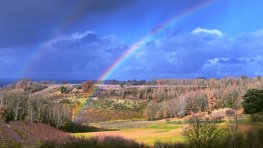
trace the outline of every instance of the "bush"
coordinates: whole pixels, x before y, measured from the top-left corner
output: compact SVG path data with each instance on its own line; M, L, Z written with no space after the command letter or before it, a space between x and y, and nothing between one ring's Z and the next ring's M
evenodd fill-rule
M154 147L155 148L185 148L188 146L186 144L180 143L169 143L155 142Z
M77 123L72 122L68 122L64 127L61 127L62 130L67 132L76 133L90 132L94 132L103 130L104 129L100 129L95 127L84 125Z
M263 122L263 115L258 114L254 114L252 115L251 116L251 121L254 122Z
M183 129L183 135L185 136L187 144L192 148L209 148L213 147L214 148L219 147L219 145L221 141L221 137L224 136L224 130L219 128L216 126L216 122L207 120L201 121L203 120L197 119L193 119L188 126Z
M231 132L231 128L230 130L225 137L222 137L223 141L221 142L220 146L226 148L230 147L237 148L262 148L263 146L263 140L262 142L263 136L263 128L253 128L245 130L243 132L239 131L235 133Z
M249 114L253 114L259 112L261 112L263 108L263 90L251 89L250 90L249 89L243 97L243 100L242 105L244 109L245 112Z
M125 139L121 137L111 137L107 136L105 137L95 137L86 139L84 138L76 138L70 137L72 138L67 138L61 141L47 141L42 143L41 148L83 148L142 148L146 147L145 145L138 143L132 140Z

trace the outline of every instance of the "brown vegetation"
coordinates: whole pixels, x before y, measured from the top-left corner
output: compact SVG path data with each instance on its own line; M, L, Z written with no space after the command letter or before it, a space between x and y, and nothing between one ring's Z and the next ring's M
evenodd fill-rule
M87 139L81 138L65 138L65 139L60 141L56 140L47 141L43 143L41 147L46 148L54 148L52 147L61 148L70 148L74 147L91 148L143 148L148 147L144 145L136 142L135 141L126 139L122 137L104 136L101 137L95 137Z
M38 123L38 124L30 122L18 121L13 121L8 124L1 120L0 121L0 148L1 146L8 147L13 147L32 146L36 146L39 142L49 140L58 140L63 139L69 136L69 135L64 132L58 130L45 124Z

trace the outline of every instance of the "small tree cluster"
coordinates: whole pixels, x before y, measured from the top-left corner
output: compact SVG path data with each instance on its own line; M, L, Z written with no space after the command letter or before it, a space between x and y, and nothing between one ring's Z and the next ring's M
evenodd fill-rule
M64 126L70 121L69 114L69 109L66 105L62 104L57 104L43 97L35 96L33 96L29 97L25 92L17 91L13 91L11 92L6 93L1 97L0 102L1 102L0 106L2 106L4 111L3 112L3 117L7 122L11 121L24 120L29 120L33 122L37 122L46 123L55 127L60 128Z
M22 92L10 92L12 93L7 93L3 95L2 100L2 104L4 112L3 115L5 120L8 121L12 120L16 121L19 120L23 120L27 117L28 113L27 111L28 107L28 104L29 96Z
M183 117L186 113L186 109L185 111L186 105L185 98L181 97L177 100L177 99L167 101L159 102L151 101L153 102L148 103L145 111L145 115L148 120L156 120L164 118L181 117Z
M252 114L263 111L263 90L251 89L247 91L243 98L242 106L243 106L245 112L249 114Z
M84 92L89 92L93 90L94 86L94 82L93 82L90 80L87 81L82 84L82 88Z

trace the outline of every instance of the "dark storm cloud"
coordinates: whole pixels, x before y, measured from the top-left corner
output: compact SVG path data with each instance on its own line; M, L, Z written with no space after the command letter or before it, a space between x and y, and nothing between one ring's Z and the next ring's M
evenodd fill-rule
M117 68L113 73L109 79L145 79L168 78L172 78L207 77L239 76L242 75L254 76L263 75L263 52L261 47L263 46L263 31L259 30L254 32L231 36L223 33L215 34L213 30L206 29L197 33L178 34L176 36L160 38L150 42L139 49ZM18 50L10 48L0 49L0 75L11 76L19 71L26 71L20 67L27 67L26 72L23 76L29 77L47 79L64 78L79 79L77 78L97 79L104 71L108 69L123 52L128 49L128 46L115 36L109 35L104 37L93 32L88 31L86 32L69 34L54 38L46 43L41 49L41 53L36 60L30 61L32 55L34 55L34 49L22 48ZM27 51L29 55L22 53ZM29 65L22 65L25 63L29 63Z
M25 45L29 46L30 45L45 41L51 38L54 34L55 31L59 33L60 29L64 29L68 27L86 15L93 15L97 13L104 13L127 5L131 3L131 0L78 0L47 0L43 1L39 0L0 0L0 48L9 47L15 47Z
M28 77L41 78L70 78L74 79L90 77L89 78L95 79L106 69L112 64L116 57L118 57L127 47L122 43L114 36L100 36L90 31L82 33L76 33L56 38L48 42L42 49L44 52L40 57L40 58L32 62L33 64L25 75Z

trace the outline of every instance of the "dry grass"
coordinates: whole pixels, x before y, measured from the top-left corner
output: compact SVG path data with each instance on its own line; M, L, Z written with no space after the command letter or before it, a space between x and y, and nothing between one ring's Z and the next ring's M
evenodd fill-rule
M4 142L7 147L12 147L15 143L17 148L17 145L24 146L27 146L36 145L41 141L52 140L57 139L55 140L63 139L70 136L68 134L45 124L39 123L38 124L29 122L21 121L9 122L11 123L7 124L2 121L0 121L0 138L2 137L2 140L0 139L0 144L1 146L1 141Z

